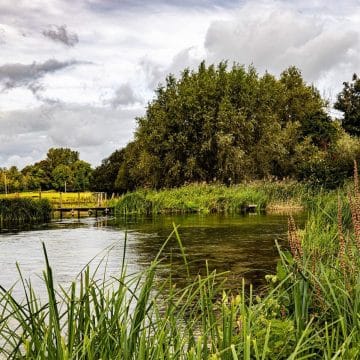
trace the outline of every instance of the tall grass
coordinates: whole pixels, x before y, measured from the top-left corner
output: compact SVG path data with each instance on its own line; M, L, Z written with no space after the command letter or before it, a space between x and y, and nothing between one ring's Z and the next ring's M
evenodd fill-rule
M27 223L44 222L50 220L51 216L51 206L48 200L43 199L39 200L25 199L17 198L12 199L0 199L0 228L5 224L14 223Z
M119 276L111 281L98 280L86 269L69 289L56 290L52 270L44 247L45 264L44 279L47 289L47 302L41 303L30 283L21 277L25 295L25 301L21 302L13 297L10 290L0 287L0 355L10 358L73 359L255 359L267 359L273 352L287 357L298 343L296 338L293 319L282 319L277 304L273 299L273 291L263 298L256 300L252 293L252 288L246 289L243 281L237 294L221 293L217 273L209 273L204 277L190 278L187 286L177 289L170 276L167 281L160 284L156 281L156 270L161 263L162 251L173 234L178 241L185 260L185 250L182 246L175 227L173 232L147 270L138 275L126 275L125 266Z
M118 214L130 214L185 213L197 212L204 213L233 213L240 212L250 205L256 205L259 211L264 210L270 203L277 203L288 204L291 202L300 205L303 198L310 192L305 185L294 182L279 182L267 183L263 182L255 183L244 184L227 187L223 185L192 184L173 189L166 189L158 191L152 190L139 190L135 192L126 194L117 201L116 208Z
M130 213L143 213L147 214L151 213L155 214L162 213L186 213L199 212L203 213L224 212L239 212L245 207L250 204L256 204L260 209L266 206L266 195L260 191L255 191L251 188L229 187L218 185L191 184L180 188L157 191L153 190L140 190L136 192L127 194L117 202L116 209L119 214Z

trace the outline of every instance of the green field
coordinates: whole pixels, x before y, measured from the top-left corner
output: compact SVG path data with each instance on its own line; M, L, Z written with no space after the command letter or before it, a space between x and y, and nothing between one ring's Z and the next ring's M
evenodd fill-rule
M110 200L103 193L102 197L98 193L86 192L68 192L44 191L42 192L23 192L7 194L0 194L0 199L5 198L11 199L15 198L40 199L47 199L51 204L53 208L62 207L85 207L108 206Z

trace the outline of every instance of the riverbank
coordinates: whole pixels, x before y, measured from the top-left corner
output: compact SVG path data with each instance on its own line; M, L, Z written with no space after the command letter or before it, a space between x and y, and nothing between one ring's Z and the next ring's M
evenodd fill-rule
M51 213L52 209L49 201L45 199L37 199L15 198L4 199L0 199L0 229L5 224L22 224L24 223L29 224L49 221L51 218Z
M268 284L263 291L254 293L252 287L239 280L237 290L223 291L221 285L224 275L209 271L204 276L190 277L186 250L175 227L148 268L140 273L128 275L123 265L120 275L111 280L100 281L86 269L68 290L56 291L51 268L44 248L46 263L45 281L48 294L46 303L40 303L30 284L23 282L26 299L23 303L12 297L11 293L0 287L0 345L0 354L8 358L45 358L49 353L58 359L94 358L150 359L249 359L306 359L311 358L334 359L356 359L360 356L360 195L357 186L336 192L321 193L308 200L308 219L304 229L300 231L290 216L289 221L289 246L278 246L280 258L275 274L266 276ZM169 255L167 245L171 243L171 248L179 247L178 257L182 258L184 273L189 275L186 286L178 287L169 266L168 277L157 280L156 273L164 270L163 258ZM12 324L18 325L15 331Z
M249 207L255 208L256 211L273 210L294 210L301 211L307 199L311 198L314 193L307 185L296 182L289 181L287 182L255 182L248 184L240 184L227 187L223 185L195 184L186 185L179 188L159 190L160 191L144 189L125 194L118 200L114 202L116 209L116 214L120 215L131 214L148 214L195 213L239 213Z
M221 280L224 274L210 273L196 278L188 277L188 285L178 288L169 268L169 276L159 283L156 279L156 273L165 269L161 258L168 255L165 250L168 243L179 247L186 275L187 263L186 250L181 241L177 228L171 233L148 268L139 274L129 276L123 267L120 275L112 281L101 282L86 269L70 289L56 292L51 268L45 251L46 265L45 280L49 297L45 304L41 304L28 283L23 283L27 298L23 304L12 298L11 294L0 288L0 305L2 317L0 321L0 343L6 343L0 353L9 358L24 357L31 358L46 357L48 353L59 359L94 358L151 359L260 359L338 358L355 359L360 357L360 279L359 275L360 263L360 195L351 193L351 201L342 191L339 202L336 192L313 200L305 230L299 231L291 217L289 221L289 246L277 247L281 258L278 264L276 274L267 276L268 285L265 291L254 294L251 287L239 282L237 291L225 292L221 290ZM15 332L10 325L15 323L19 325Z

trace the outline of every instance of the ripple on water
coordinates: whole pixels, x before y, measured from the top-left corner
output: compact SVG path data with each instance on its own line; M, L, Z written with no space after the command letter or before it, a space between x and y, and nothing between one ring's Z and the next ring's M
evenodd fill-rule
M41 279L45 265L42 249L42 241L46 246L49 258L57 282L67 286L90 261L92 269L95 269L101 259L105 258L96 275L101 278L106 267L108 276L119 274L124 251L125 233L127 237L126 260L129 273L137 272L145 268L155 257L161 246L172 230L172 223L180 224L179 232L188 257L191 274L205 273L205 261L208 261L210 270L229 271L232 278L239 279L244 275L251 281L257 281L267 273L274 270L277 259L275 240L282 241L285 237L287 225L287 217L282 215L250 216L186 215L188 216L161 216L150 219L131 219L130 223L99 218L66 219L50 223L46 226L28 231L0 233L0 262L2 269L0 273L0 284L7 288L13 285L19 278L16 268L17 261L25 278L31 278L32 284L44 294L45 288ZM175 277L181 279L184 275L183 261L176 240L172 239L164 250L165 263L172 261L174 269L179 269ZM21 294L20 285L17 284L14 291ZM161 272L165 277L168 271Z

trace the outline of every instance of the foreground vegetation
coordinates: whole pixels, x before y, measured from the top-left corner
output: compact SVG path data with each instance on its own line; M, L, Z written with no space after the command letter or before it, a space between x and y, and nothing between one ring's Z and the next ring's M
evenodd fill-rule
M33 200L35 199L17 198L0 198L0 229L5 224L13 223L14 224L29 224L49 221L51 217L51 211L52 209L49 201L45 199Z
M276 274L267 276L268 284L266 291L256 292L239 280L239 291L231 293L224 291L224 284L220 282L216 273L209 273L204 277L190 278L187 286L177 288L170 275L167 280L160 283L156 280L157 269L162 266L163 250L168 242L174 239L178 242L186 270L186 249L182 246L176 227L169 237L148 269L141 274L127 275L124 265L119 276L111 280L98 279L95 272L92 276L87 268L69 288L56 290L52 272L45 250L46 268L44 275L49 300L42 304L29 282L21 278L26 296L23 303L14 298L8 290L0 287L0 354L8 358L91 359L109 358L134 359L322 359L355 359L360 357L360 196L356 180L350 195L345 192L324 194L312 198L310 214L304 230L298 230L292 218L289 219L289 247L282 248L278 247L280 256Z

